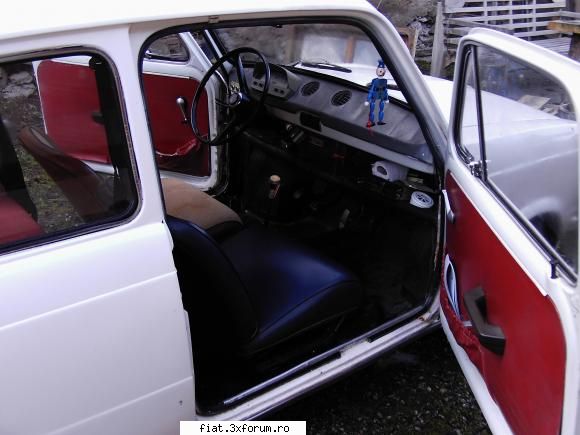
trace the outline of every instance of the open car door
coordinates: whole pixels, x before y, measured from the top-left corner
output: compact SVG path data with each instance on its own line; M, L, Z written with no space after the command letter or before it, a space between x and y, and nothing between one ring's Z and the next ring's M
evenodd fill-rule
M491 428L494 433L547 434L578 432L577 414L579 385L577 264L578 260L578 108L580 104L580 64L516 38L489 30L477 29L461 40L458 51L445 180L446 226L446 250L441 289L442 324L454 352Z

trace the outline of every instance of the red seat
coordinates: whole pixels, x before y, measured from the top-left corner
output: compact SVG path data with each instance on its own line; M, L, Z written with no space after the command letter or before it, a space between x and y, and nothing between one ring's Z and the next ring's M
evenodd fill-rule
M4 244L33 237L43 234L43 230L40 226L25 209L14 200L7 195L4 191L0 190L0 244Z
M57 184L82 218L89 221L107 215L113 203L113 194L112 190L103 179L85 163L65 153L44 133L34 127L26 127L20 131L19 138L24 148L34 157Z

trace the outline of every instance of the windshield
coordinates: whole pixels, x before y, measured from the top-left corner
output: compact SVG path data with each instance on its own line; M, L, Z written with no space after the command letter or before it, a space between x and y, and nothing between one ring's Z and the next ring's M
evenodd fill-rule
M269 62L284 65L289 65L307 69L315 69L325 73L337 72L345 74L356 73L364 69L367 82L371 79L380 57L375 47L366 34L356 27L344 24L291 24L289 25L227 28L218 30L214 33L227 51L244 46L250 46L262 52ZM359 82L355 77L347 77L352 81Z

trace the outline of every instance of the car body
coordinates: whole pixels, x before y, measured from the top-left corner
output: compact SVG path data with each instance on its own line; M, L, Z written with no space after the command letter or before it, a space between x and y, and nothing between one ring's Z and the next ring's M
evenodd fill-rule
M0 433L177 433L179 420L237 420L257 418L365 364L401 344L441 325L492 430L497 433L575 433L578 429L578 193L578 124L573 108L580 104L580 89L571 79L580 69L576 63L515 38L478 28L460 42L454 83L422 76L392 24L366 2L323 0L306 3L286 0L276 3L219 1L194 6L175 1L140 5L108 4L80 5L65 1L25 11L25 5L14 5L14 17L0 31L0 62L11 78L1 100L0 235L0 362ZM231 216L219 233L174 213L170 184L180 189L201 188L204 204ZM368 128L367 85L374 77L375 52L387 64L392 89L383 124ZM351 61L312 62L303 56L343 46ZM243 59L226 67L226 56L247 43L269 61ZM268 51L281 41L301 53L298 63L279 60L286 51ZM226 297L219 292L244 287Z

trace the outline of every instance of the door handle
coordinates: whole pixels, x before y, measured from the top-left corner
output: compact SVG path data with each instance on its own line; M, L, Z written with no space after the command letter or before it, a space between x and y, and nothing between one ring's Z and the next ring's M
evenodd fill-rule
M104 118L102 112L98 111L94 111L93 113L92 111L91 117L94 122L101 125L104 125Z
M447 220L451 223L454 223L455 219L455 215L451 207L450 201L449 200L447 191L445 189L441 191L443 192L442 193L445 205L446 213Z
M463 297L467 311L471 319L475 334L482 346L499 355L503 355L505 348L506 339L502 329L498 326L487 323L487 307L483 288L479 287L466 293Z

